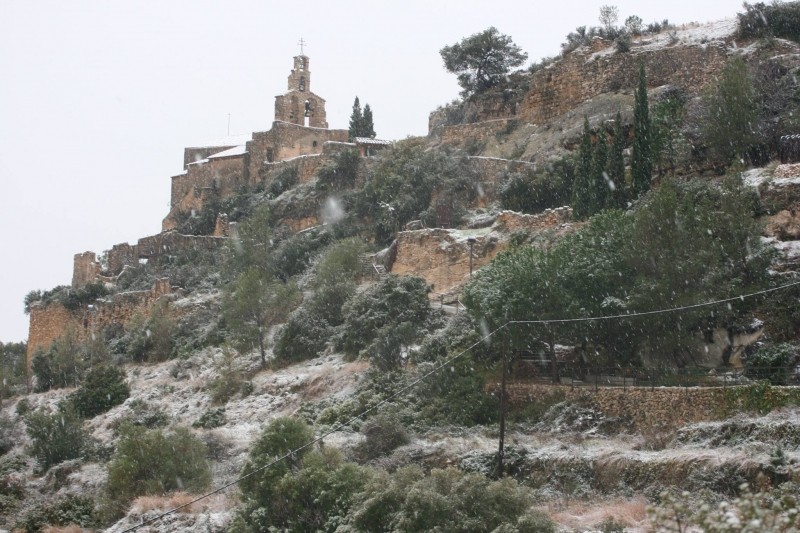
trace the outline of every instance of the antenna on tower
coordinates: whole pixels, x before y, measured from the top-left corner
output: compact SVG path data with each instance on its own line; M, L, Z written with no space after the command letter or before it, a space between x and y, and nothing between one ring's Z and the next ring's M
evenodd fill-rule
M307 45L307 42L301 37L298 43L300 45L301 51L301 55L305 54L304 53L304 46Z

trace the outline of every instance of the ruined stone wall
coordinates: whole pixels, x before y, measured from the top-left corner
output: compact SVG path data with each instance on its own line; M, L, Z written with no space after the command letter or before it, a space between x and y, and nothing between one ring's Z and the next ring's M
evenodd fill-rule
M213 155L237 146L232 144L227 145L206 147L188 147L184 149L184 169L188 168L189 164L196 163Z
M528 123L543 123L576 107L580 104L601 94L625 89L630 90L636 86L640 62L644 64L648 84L651 88L669 84L681 87L691 93L698 94L719 76L728 58L726 46L722 43L716 42L701 46L681 46L650 51L605 55L601 54L593 55L589 49L578 49L552 65L531 75L530 89L523 99L517 111L517 116Z
M114 276L120 273L125 266L138 266L140 259L154 260L163 255L175 254L183 250L194 249L202 249L211 250L222 246L226 241L225 237L215 236L193 236L183 235L173 231L169 231L139 239L136 245L124 243L113 246L108 252L108 274Z
M96 281L100 278L102 268L100 264L97 260L94 252L88 251L74 255L72 285L73 288L79 288Z
M571 209L562 208L535 215L527 215L506 211L500 214L491 228L467 230L428 229L398 232L396 244L396 258L390 268L391 272L399 275L410 274L420 276L433 286L433 295L443 295L447 298L469 279L470 257L469 237L475 237L475 242L472 247L473 271L490 262L497 254L508 246L508 237L516 231L523 230L531 234L549 232L564 233L570 231Z
M481 143L494 136L507 130L514 119L512 118L503 118L505 119L487 120L474 123L449 126L444 127L441 132L441 139L442 143L450 145L459 144L463 144L468 140L473 143Z
M40 304L31 306L27 351L27 363L29 369L33 357L38 350L47 350L55 341L68 332L74 333L78 341L88 340L93 333L98 334L109 325L118 324L125 328L130 319L139 314L147 315L159 299L171 293L171 288L168 280L164 279L156 282L151 290L120 293L98 301L88 307L74 311L67 310L61 303Z
M184 213L201 210L206 200L213 194L223 198L232 195L238 186L245 183L245 159L243 155L237 155L228 157L213 158L203 163L198 163L189 165L186 173L172 177L171 192L171 210L162 223L162 230L167 231L175 227L175 218L178 213Z

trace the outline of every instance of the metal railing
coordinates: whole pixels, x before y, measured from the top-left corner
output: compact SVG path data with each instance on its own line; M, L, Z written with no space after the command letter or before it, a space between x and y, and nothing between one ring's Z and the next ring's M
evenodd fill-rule
M576 365L563 363L558 363L554 371L549 361L518 358L515 363L511 380L527 382L558 383L575 388L584 388L597 389L601 388L682 387L726 387L751 384L765 380L774 385L789 386L800 386L800 365L793 367L758 367L709 369L705 368L630 368Z

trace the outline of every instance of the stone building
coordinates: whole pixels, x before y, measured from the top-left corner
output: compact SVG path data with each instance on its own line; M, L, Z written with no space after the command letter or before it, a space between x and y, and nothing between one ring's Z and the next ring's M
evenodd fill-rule
M270 130L261 132L254 132L246 138L226 139L187 148L184 152L184 172L171 178L171 210L162 223L162 230L167 231L176 228L178 214L198 212L212 196L223 198L231 194L241 185L254 185L263 181L270 164L297 157L322 154L326 142L347 142L349 130L329 129L326 119L325 99L311 92L311 73L309 69L310 59L302 54L294 57L294 67L288 76L288 92L275 97L275 119Z

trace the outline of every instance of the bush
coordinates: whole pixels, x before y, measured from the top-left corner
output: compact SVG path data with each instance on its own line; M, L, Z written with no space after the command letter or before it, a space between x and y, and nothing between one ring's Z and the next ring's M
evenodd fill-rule
M242 513L242 518L251 524L251 531L334 531L346 521L346 517L357 494L361 492L372 472L353 464L344 462L338 450L327 448L308 452L297 469L283 476L276 484L274 497L268 500L249 502Z
M140 495L157 495L176 490L198 492L207 488L211 479L210 469L206 460L206 449L205 444L184 427L177 427L168 432L157 429L149 430L135 426L128 426L120 429L121 436L112 460L108 465L108 492L113 501L123 505Z
M762 346L753 354L747 357L745 362L746 374L750 379L767 380L773 385L785 385L789 369L792 364L798 361L798 355L800 351L797 346L786 343Z
M161 410L141 400L136 399L128 403L129 412L112 422L112 428L118 430L126 426L139 426L152 429L153 428L166 426L169 421L167 415Z
M432 470L427 477L418 466L404 467L391 475L378 475L369 483L352 510L353 524L358 530L371 531L555 531L553 524L540 515L525 513L532 501L526 489L510 478L494 482L479 474L465 474L456 469Z
M774 37L784 38L800 42L800 6L797 2L775 3L768 5L760 1L754 4L744 3L745 12L737 14L738 20L738 32L740 37L745 38Z
M241 392L244 381L244 373L239 366L235 359L233 350L225 348L223 351L223 358L215 366L215 371L216 377L210 382L210 393L211 399L214 404L225 404L235 395Z
M47 351L37 350L33 357L31 368L35 379L34 392L42 392L56 388L69 387L78 385L83 374L85 362L81 353L83 347L76 337L74 330L69 329L61 337L54 342Z
M305 448L268 468L263 468L284 455L305 445L313 439L313 431L301 419L290 417L280 417L273 420L267 427L252 447L247 460L242 471L242 476L248 476L241 481L240 486L244 502L253 502L259 506L271 501L276 494L275 484L286 473L299 465L302 458L310 449Z
M192 423L192 427L210 429L222 426L226 420L224 407L217 408L211 408L204 412L198 420Z
M389 275L384 279L355 296L346 303L343 310L344 321L341 333L337 339L337 347L350 356L356 356L362 353L379 352L380 356L377 360L372 353L374 362L387 368L400 366L402 353L400 349L403 345L407 346L415 339L421 337L422 330L427 326L432 314L428 297L429 288L423 279L418 277ZM387 341L389 345L380 346L380 341Z
M124 402L130 396L130 389L125 380L125 372L115 367L102 365L93 368L87 373L83 385L70 395L68 399L79 416L83 418L92 418L111 409L111 408Z
M339 189L345 187L352 187L355 183L360 162L360 156L356 150L344 150L335 156L333 164L328 164L324 166L317 171L317 185L325 189Z
M46 471L52 466L64 461L81 457L87 449L89 442L89 435L83 430L81 419L70 405L62 404L57 412L51 414L41 411L36 411L27 415L25 422L28 434L32 441L30 454L38 461L40 471Z
M278 197L284 192L295 186L298 182L298 167L295 165L291 165L287 166L284 166L270 182L267 188L267 193L272 197Z
M22 519L15 524L15 530L19 529L27 533L38 533L48 526L64 526L75 525L84 528L92 528L99 525L94 517L94 503L91 497L75 495L69 495L55 502L43 504L28 511Z
M163 301L153 307L148 318L138 317L138 325L132 326L128 334L117 345L117 350L122 350L133 362L160 362L168 360L174 355L175 349L174 335L175 331L175 324L170 314L167 302Z
M558 207L570 204L574 175L574 168L571 162L567 160L562 160L552 167L551 171L544 174L522 173L516 173L508 174L500 189L499 196L502 208L527 213L539 213L545 209Z
M4 413L0 414L0 456L4 455L10 451L15 446L14 423L9 416Z
M365 439L355 448L356 454L362 461L366 461L387 455L396 448L409 442L409 437L405 428L396 416L385 414L379 414L365 421L362 425L360 430Z
M273 350L276 362L294 362L316 358L325 348L334 331L324 318L314 313L310 313L308 306L304 305L291 313L287 321L278 331L275 336L275 344Z

